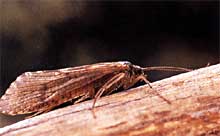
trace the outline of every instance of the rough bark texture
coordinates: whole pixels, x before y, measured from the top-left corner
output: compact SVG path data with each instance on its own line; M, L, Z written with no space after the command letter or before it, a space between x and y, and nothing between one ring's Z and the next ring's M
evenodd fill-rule
M202 135L220 135L220 64L212 66L175 76L155 82L151 84L154 90L150 89L148 85L143 86L123 92L104 97L97 101L96 106L93 113L90 109L93 101L88 101L73 105L34 117L0 129L0 135L9 136L9 135L36 136L42 135L49 136L61 135L69 136L78 135L82 136L91 135L99 136L126 135L136 135L134 136L145 135L151 136L160 135ZM155 94L155 90L160 93L160 95L172 102L169 104ZM95 113L96 118L93 117Z

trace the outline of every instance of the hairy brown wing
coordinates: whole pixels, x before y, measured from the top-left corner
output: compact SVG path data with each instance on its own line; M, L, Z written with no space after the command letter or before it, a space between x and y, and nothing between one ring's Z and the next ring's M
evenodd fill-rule
M29 111L28 108L33 107L43 102L49 97L55 93L62 91L69 91L70 89L64 89L67 88L71 88L71 92L72 91L76 90L93 82L99 79L107 74L127 69L127 65L123 63L119 62L115 62L111 63L101 63L70 68L54 70L50 70L33 72L27 72L19 76L10 86L0 100L0 112L7 114L13 115L18 114L23 114Z

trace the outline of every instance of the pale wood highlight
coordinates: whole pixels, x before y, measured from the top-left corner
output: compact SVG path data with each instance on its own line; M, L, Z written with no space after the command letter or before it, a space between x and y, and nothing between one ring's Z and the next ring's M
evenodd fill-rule
M137 136L142 135L155 136L168 135L220 135L220 64L219 64L193 71L155 82L151 84L154 90L150 89L148 85L143 86L123 92L104 97L98 100L94 111L96 119L90 109L92 105L93 101L88 101L73 105L34 117L0 129L0 135L5 136L12 136L16 135L29 136L74 136L72 135L88 136L92 135L97 136L107 136L118 135L122 136L129 135L133 135ZM156 89L162 96L172 102L169 104L159 97L154 92Z

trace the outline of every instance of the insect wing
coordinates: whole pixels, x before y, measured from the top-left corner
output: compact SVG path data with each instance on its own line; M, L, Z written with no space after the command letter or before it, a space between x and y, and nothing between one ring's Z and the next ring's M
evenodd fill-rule
M30 109L33 107L45 101L49 97L55 93L65 91L65 88L71 86L71 91L76 90L93 82L99 79L107 74L125 70L129 67L125 64L120 62L114 62L110 63L101 63L70 68L66 68L57 70L51 70L32 72L27 72L19 76L10 86L0 100L0 112L11 115L31 113L41 109Z

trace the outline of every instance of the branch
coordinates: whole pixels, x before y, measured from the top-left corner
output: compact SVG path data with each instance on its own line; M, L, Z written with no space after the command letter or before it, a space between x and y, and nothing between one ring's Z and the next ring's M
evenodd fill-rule
M213 134L220 135L220 64L212 66L175 76L152 83L153 90L146 85L126 91L103 97L97 101L94 111L96 117L95 119L92 112L90 109L92 105L92 100L73 105L46 113L29 119L24 120L9 126L0 129L0 135L6 136L13 135L35 136L38 135L44 136L53 135L71 136L76 135L86 136L127 135L146 135L150 136L161 135L209 135ZM155 90L162 96L172 102L169 104L155 94Z

